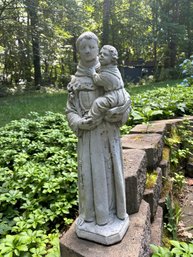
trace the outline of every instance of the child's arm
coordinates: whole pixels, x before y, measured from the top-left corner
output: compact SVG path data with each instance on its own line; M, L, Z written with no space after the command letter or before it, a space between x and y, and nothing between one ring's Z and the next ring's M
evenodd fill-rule
M88 76L92 78L94 82L95 85L103 87L106 85L106 81L104 75L101 73L97 73L95 69L89 69L88 74Z

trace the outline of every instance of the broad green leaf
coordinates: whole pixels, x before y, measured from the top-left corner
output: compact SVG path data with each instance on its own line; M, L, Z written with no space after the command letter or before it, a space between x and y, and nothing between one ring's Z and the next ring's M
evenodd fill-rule
M28 247L25 245L21 245L16 248L20 251L28 251Z

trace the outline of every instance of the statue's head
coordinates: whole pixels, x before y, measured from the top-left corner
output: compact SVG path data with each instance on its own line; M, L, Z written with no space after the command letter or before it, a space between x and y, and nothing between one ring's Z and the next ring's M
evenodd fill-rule
M99 44L98 38L94 33L90 32L83 32L78 38L76 42L76 46L78 53L79 51L80 58L83 62L87 63L95 61L97 57L98 53L98 42Z
M110 45L105 45L101 48L99 56L99 59L101 63L101 65L106 65L111 64L115 65L117 64L118 56L118 52L115 47L114 47Z

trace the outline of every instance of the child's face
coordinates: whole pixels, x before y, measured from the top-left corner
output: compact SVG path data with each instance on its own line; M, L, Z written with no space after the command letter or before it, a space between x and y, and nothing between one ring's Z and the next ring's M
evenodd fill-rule
M85 39L82 39L80 43L79 48L80 59L86 62L91 62L95 60L98 54L98 45L96 41L97 40L92 39L88 39L84 38Z
M104 48L103 47L100 51L99 56L99 60L102 66L108 65L112 63L112 56L109 50Z

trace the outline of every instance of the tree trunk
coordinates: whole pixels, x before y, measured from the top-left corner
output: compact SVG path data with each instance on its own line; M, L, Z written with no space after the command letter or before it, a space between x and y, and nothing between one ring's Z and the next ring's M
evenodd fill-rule
M169 51L170 59L170 67L173 68L175 67L176 63L177 48L177 44L176 31L172 31L171 36L168 47ZM172 6L171 11L173 8L173 12L172 19L173 24L179 24L179 1L177 0L173 0L172 2Z
M186 23L187 29L188 42L186 57L189 58L190 58L190 57L192 53L193 48L192 45L192 30L190 22L190 19L192 19L191 16L191 11L190 13L191 7L191 5L190 0L187 0L187 6L186 4L187 12L186 10L187 18L186 16L187 21L187 25Z
M35 88L38 89L40 88L42 80L41 72L40 57L40 45L39 41L38 22L38 17L37 13L38 7L38 0L29 0L25 2L27 3L26 4L29 16L31 20L31 27L32 45L33 56L34 74L34 78Z
M153 53L154 65L155 69L154 71L156 74L158 66L157 53L157 48L158 32L158 4L157 0L154 0L152 8L153 19L152 23L153 22L152 26L153 34Z
M69 66L70 74L71 74L75 73L77 64L78 63L77 52L76 45L76 41L77 39L75 35L74 34L72 40L73 54L73 65L70 64ZM63 63L64 65L64 62Z
M109 0L104 0L103 5L103 26L102 41L102 45L109 44L109 36L110 28L109 30L110 22L111 6L111 1Z

